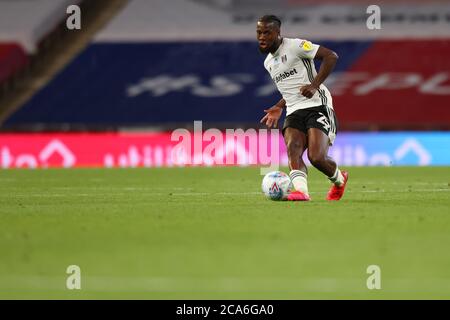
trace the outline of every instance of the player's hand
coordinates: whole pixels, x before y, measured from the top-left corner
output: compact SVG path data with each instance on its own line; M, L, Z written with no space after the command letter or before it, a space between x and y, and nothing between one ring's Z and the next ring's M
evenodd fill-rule
M307 98L312 98L318 89L317 87L311 84L310 84L308 85L307 85L300 87L300 93Z
M268 128L277 128L278 124L278 122L282 114L284 108L280 108L280 107L276 105L264 111L267 114L261 119L260 123L265 123Z

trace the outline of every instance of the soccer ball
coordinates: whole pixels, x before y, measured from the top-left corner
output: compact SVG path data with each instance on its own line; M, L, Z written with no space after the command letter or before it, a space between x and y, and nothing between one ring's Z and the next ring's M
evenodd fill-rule
M273 171L265 175L262 182L262 190L266 197L272 200L276 200L277 201L282 200L286 200L289 192L291 190L292 186L290 178L286 173L279 171Z

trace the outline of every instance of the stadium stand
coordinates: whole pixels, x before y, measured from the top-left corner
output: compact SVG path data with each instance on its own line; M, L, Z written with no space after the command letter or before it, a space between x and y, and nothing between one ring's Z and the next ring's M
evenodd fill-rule
M28 61L28 57L26 53L20 45L12 43L0 43L0 83L4 82L12 76L17 72L22 69L27 65Z
M2 17L1 23L6 28L0 31L2 40L14 39L18 49L10 60L16 61L23 57L27 63L14 68L6 59L3 64L3 82L0 81L0 123L12 113L19 108L44 86L74 58L85 48L95 33L105 25L115 13L127 3L123 0L57 1L38 0L32 1L25 1L3 4L1 13ZM82 11L82 30L69 30L66 25L68 5L78 4ZM22 21L27 15L31 15L29 21ZM31 13L37 11L36 15ZM23 53L21 56L18 51Z
M20 1L0 1L0 42L8 42L12 41L20 45L27 53L32 54L36 52L39 42L53 30L61 21L65 16L67 6L71 4L78 4L81 0L22 0Z
M450 129L448 101L450 94L450 66L447 58L450 53L449 9L443 1L415 2L415 6L405 6L404 1L384 2L382 31L365 28L367 1L307 1L300 0L258 1L258 7L253 0L234 1L208 0L134 0L127 2L118 0L114 10L104 16L106 5L112 2L99 0L97 9L83 8L83 32L76 33L84 38L74 49L72 38L60 41L59 51L68 57L57 59L52 55L36 63L47 75L28 85L33 90L16 111L0 127L0 168L175 166L184 159L189 159L188 153L173 157L172 151L178 141L172 139L172 129L183 128L199 133L208 128L258 128L263 109L279 99L279 95L262 65L264 57L258 53L255 37L255 20L264 13L272 12L282 17L284 36L306 38L335 50L340 56L337 68L327 82L333 94L335 108L340 121L339 138L330 152L341 165L447 165L450 161L447 148L449 136L447 132L367 132L385 129L398 131L412 129L440 130ZM232 153L237 165L264 164L263 160L244 144L236 143L230 150L227 143L218 147L217 157L227 157ZM281 137L270 135L270 146L278 144L281 165L287 165L286 151ZM239 139L246 135L255 141L264 141L264 134L257 130L237 134ZM202 158L202 165L213 165L214 159ZM96 28L89 28L89 17L98 24ZM199 150L192 149L191 159L197 159ZM200 129L195 127L194 120L202 120ZM33 45L22 43L21 47L31 49ZM223 130L218 140L227 140Z
M36 54L40 43L49 35L65 16L65 8L70 4L76 4L81 1L63 0L23 0L21 1L0 1L0 83L6 80L17 72L24 68L29 60L29 56Z
M10 109L10 101L11 96L15 96L18 87L23 87L27 78L31 75L35 67L42 62L42 56L48 53L49 49L53 47L55 42L60 41L58 27L64 19L66 12L67 4L80 4L81 0L72 1L66 0L36 0L8 1L4 0L0 2L0 119L3 119Z
M272 8L274 3L252 7L253 1L193 1L133 0L96 37L89 47L83 52L43 90L3 124L5 128L29 128L39 123L39 128L55 129L66 128L88 130L97 129L151 126L169 129L201 118L209 127L256 126L262 109L277 100L279 96L262 66L263 57L257 51L254 35L254 24L258 15ZM346 1L344 5L331 4L298 6L301 1L282 1L277 13L283 17L283 32L286 36L306 38L334 49L341 57L335 74L327 81L334 94L335 104L342 130L403 129L449 129L450 109L444 106L450 94L449 82L450 22L446 18L450 13L450 8L439 1L411 6L398 1L384 8L387 16L383 24L383 32L368 29L360 22L367 18L365 3ZM426 107L427 117L422 117Z

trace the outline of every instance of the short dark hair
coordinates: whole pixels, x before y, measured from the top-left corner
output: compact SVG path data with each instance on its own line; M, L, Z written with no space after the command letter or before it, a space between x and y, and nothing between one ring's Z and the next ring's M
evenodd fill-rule
M268 23L272 23L276 24L280 29L282 23L281 22L281 21L277 16L273 15L265 15L261 17L260 17L258 21L261 22Z

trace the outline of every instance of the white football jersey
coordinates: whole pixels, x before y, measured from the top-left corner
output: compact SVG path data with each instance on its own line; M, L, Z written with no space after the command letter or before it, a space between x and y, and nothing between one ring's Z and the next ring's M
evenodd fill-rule
M313 60L320 46L305 40L299 39L283 38L282 43L274 54L269 53L264 61L264 65L274 82L286 102L286 116L299 109L304 109L324 105L333 108L331 95L326 86L322 84L313 97L309 99L300 94L300 86L311 84L317 74Z

